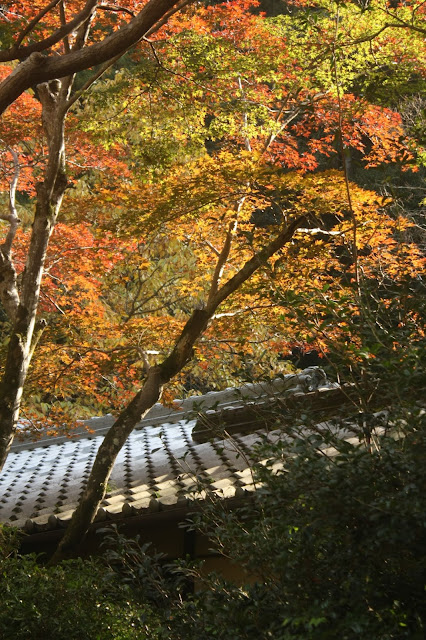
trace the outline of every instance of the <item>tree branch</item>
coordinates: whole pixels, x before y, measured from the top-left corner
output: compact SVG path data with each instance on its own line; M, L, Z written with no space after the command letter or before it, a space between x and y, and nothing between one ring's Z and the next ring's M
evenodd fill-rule
M64 27L66 26L66 18L65 11L64 0L60 0L60 6L59 4L60 12L61 26ZM68 35L69 34L65 35L63 39L64 45L64 49L66 53L69 53L71 49Z
M125 52L125 50L113 58L105 62L92 77L88 79L84 85L73 95L69 102L69 108L79 99L81 95L91 87L109 68L115 64ZM143 37L150 45L154 52L155 57L156 53L152 43L147 38L163 26L173 14L177 12L192 0L184 0L171 10L146 33ZM157 62L162 66L158 59L157 57Z
M137 16L128 23L101 41L83 49L58 56L47 56L40 53L41 48L38 43L33 47L32 52L28 57L29 49L25 48L26 59L0 84L0 114L25 91L32 86L54 79L65 77L99 64L102 64L122 54L146 36L161 27L172 14L190 2L189 0L178 3L178 0L149 0ZM84 11L66 26L68 30L72 23L74 29L88 17L96 4L96 0L88 0ZM60 29L56 33L55 37L58 42L67 33ZM7 56L0 57L0 61L15 59L16 55L10 58L10 50Z
M414 22L407 22L395 14L386 9L386 14L390 16L390 17L398 22L397 24L386 24L387 27L403 28L407 28L422 34L426 34L426 28L420 27L415 25ZM414 15L413 18L414 21Z
M266 263L269 258L290 241L297 229L307 220L307 216L303 215L298 217L291 223L283 229L279 235L265 247L257 253L229 280L219 289L216 295L205 310L212 315L218 306L241 286L258 268Z
M19 34L17 39L13 47L10 51L12 51L19 48L24 39L48 12L56 6L60 2L63 0L53 0L34 17L23 31Z
M178 12L182 9L189 4L191 4L192 0L180 0L180 2L168 10L161 19L160 19L145 33L143 37L147 38L158 30L167 23L171 16Z
M204 309L195 309L187 322L168 357L159 365L161 372L161 385L165 384L182 369L191 357L194 344L205 330L219 305L233 293L245 282L249 279L257 269L266 263L269 258L290 241L296 231L306 220L307 216L299 216L292 223L285 227L277 237L245 263L242 268L219 289L211 298Z
M45 51L49 49L75 30L91 15L96 7L98 0L87 0L86 4L80 13L79 13L68 23L63 25L47 38L24 47L15 44L12 48L0 52L0 62L12 61L17 59L22 60L29 57L32 53ZM45 9L50 9L59 3L55 1ZM45 12L35 23L45 15ZM58 78L63 76L54 76ZM54 79L52 77L47 79Z
M234 219L229 224L223 247L219 254L212 280L208 298L208 304L213 300L217 292L224 269L230 253L233 238L236 232L238 224L238 214L244 202L245 198L244 198L239 201Z
M6 238L1 248L1 249L5 256L10 257L11 248L16 234L17 229L20 223L20 220L17 214L15 200L17 184L19 179L20 171L20 166L18 154L9 146L8 149L12 156L14 165L14 174L9 189L9 215L0 215L0 219L7 221L10 225Z
M245 151L252 152L250 141L248 135L247 136L248 130L248 116L245 110L243 115L244 131L244 141ZM242 100L245 101L245 96L243 87L240 74L237 80L239 91L240 89Z
M122 54L121 53L104 63L92 77L88 79L80 89L74 93L68 102L68 109L70 109L73 104L102 76L115 62L119 60Z
M167 358L159 365L152 366L148 369L144 384L125 409L119 416L106 435L97 453L85 490L64 537L49 564L54 564L71 554L81 541L94 518L105 494L107 483L117 456L134 427L161 396L163 385L181 370L192 356L193 347L206 328L219 304L236 290L244 282L270 257L291 239L296 229L306 220L306 216L299 216L271 242L248 261L244 265L237 274L226 283L218 292L207 308L194 310L177 340L173 349Z
M103 5L103 4L98 6L98 10L117 12L123 12L133 17L136 16L134 12L124 7L115 7L111 5Z

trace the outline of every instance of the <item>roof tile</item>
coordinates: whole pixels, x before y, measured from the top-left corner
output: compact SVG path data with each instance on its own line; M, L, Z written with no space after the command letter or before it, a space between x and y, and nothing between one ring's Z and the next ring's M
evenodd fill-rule
M156 405L132 433L119 454L109 482L110 489L96 517L97 522L119 516L153 513L189 504L196 499L204 499L207 492L201 488L205 482L220 497L241 497L254 488L250 467L259 433L246 433L227 440L219 439L201 442L191 436L197 420L191 418L201 405L207 410L216 407L226 408L241 404L241 398L247 396L254 402L260 393L264 399L290 384L289 376L276 384L247 385L239 390L230 389L180 401L174 405L182 407L179 411ZM113 420L112 415L85 423L96 432L89 436L82 428L76 439L55 438L45 439L37 443L21 442L13 446L0 479L0 521L20 526L31 532L63 527L68 523L86 483L96 453Z

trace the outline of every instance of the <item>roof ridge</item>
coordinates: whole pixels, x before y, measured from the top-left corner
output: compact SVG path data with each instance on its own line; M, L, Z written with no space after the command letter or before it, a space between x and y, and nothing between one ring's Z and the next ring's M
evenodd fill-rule
M193 418L195 413L210 411L219 411L245 401L251 401L264 399L287 393L291 394L304 393L321 388L332 388L340 385L329 382L324 371L318 367L309 367L297 373L283 374L273 379L250 383L245 383L237 387L229 387L223 390L209 392L199 396L193 396L183 399L175 399L170 407L157 402L136 426L135 430L141 429L147 426L155 426L159 424L170 424ZM38 440L32 440L30 436L26 436L12 445L11 451L20 451L60 444L72 440L83 440L105 435L114 423L115 419L111 413L106 415L79 421L82 425L66 435L42 437Z

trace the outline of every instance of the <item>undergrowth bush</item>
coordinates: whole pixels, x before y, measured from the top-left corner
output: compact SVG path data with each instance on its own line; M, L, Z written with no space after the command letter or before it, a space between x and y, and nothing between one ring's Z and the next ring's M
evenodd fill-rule
M215 503L197 517L194 526L209 534L216 547L255 578L253 582L239 587L208 579L199 609L211 630L211 638L238 639L264 638L310 640L336 639L413 640L424 638L426 630L426 418L420 411L417 416L410 415L410 423L393 419L386 436L374 438L371 448L357 442L345 442L332 435L325 438L317 434L297 440L291 447L282 441L264 446L259 453L270 458L272 464L282 460L283 470L277 473L270 464L257 466L256 475L262 485L248 506L231 514Z
M3 528L0 567L0 639L6 640L125 640L150 637L155 638L156 616L149 607L141 607L140 603L134 603L127 592L118 582L112 583L105 579L105 566L99 560L93 559L88 560L78 559L64 562L59 566L48 568L39 563L34 555L20 556L12 550L11 545L6 546L2 543L11 536ZM145 634L149 626L150 635Z
M187 525L209 537L213 547L246 571L247 581L238 585L213 574L205 575L200 564L186 559L172 563L135 539L129 540L114 528L103 532L106 544L99 559L69 561L55 567L42 567L34 556L18 557L15 542L8 529L1 530L0 589L0 638L58 640L80 639L97 640L145 638L155 640L355 640L421 640L426 635L426 417L420 410L409 415L383 414L380 432L372 424L370 445L354 440L347 442L331 431L308 435L298 439L259 443L258 455L262 463L253 467L259 489L237 510L229 511L224 502L212 497Z

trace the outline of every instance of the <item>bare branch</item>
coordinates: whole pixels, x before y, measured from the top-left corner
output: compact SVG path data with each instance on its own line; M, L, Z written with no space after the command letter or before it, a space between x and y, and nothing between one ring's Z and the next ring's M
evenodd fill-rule
M237 309L231 312L225 312L214 314L211 319L216 319L224 317L234 317L237 315L244 314L248 311L249 311L253 310L251 306L246 306L246 307L239 309ZM233 341L227 340L218 340L215 342L224 342L228 343ZM246 341L250 343L256 343L258 342L250 341ZM269 308L272 306L270 305L264 308ZM241 343L237 340L235 340L236 343Z
M246 110L243 115L244 131L244 142L245 150L249 152L251 152L252 151L250 141L247 134L248 122L248 116ZM242 98L245 102L245 96L242 84L241 77L242 76L238 76L238 81L237 79L239 89L241 93Z
M276 139L293 120L296 119L301 112L303 107L306 107L322 98L327 94L321 92L313 96L310 100L306 100L299 103L297 109L289 110L285 110L285 103L279 111L276 118L277 125L281 120L282 115L286 113L288 114L286 119L282 121L278 130L270 133L265 142L262 153L265 153L270 147ZM295 100L300 92L300 89L295 91L293 98Z
M18 36L13 48L18 48L21 44L24 39L40 21L44 16L60 2L63 0L53 0L43 9L31 20L27 26Z
M122 54L121 53L104 63L92 77L88 79L80 89L74 93L68 102L68 109L96 82L115 62L119 60Z
M407 22L399 17L398 15L389 11L389 9L386 9L386 14L398 23L394 24L387 24L386 27L405 28L415 31L422 34L426 34L426 28L417 26L412 22ZM413 18L414 20L414 15Z
M229 224L224 244L218 256L218 258L213 276L208 298L208 303L209 305L217 293L226 263L230 253L233 238L237 232L239 214L247 196L244 196L236 203L234 219ZM247 140L248 148L246 145L246 150L251 150L249 141Z
M238 213L240 210L244 200L242 200L238 205L238 209L234 219L230 222L223 246L218 258L213 276L208 298L208 304L212 301L217 293L221 278L230 253L233 238L236 232L238 224Z
M292 112L284 122L282 122L280 128L275 132L271 132L265 142L263 149L263 154L267 151L276 139L284 130L301 112L301 107Z
M80 13L79 13L68 23L62 26L48 37L44 39L27 46L22 47L16 44L11 48L0 52L0 62L5 62L29 57L32 53L46 51L59 42L66 36L79 27L93 12L96 6L98 0L87 0L86 4ZM62 77L70 72L61 75L57 75L47 78L47 80L57 77ZM55 58L56 61L62 58Z
M95 15L96 7L95 7L82 22L76 30L76 35L74 44L71 51L78 51L82 49L86 44L90 30L91 23Z
M100 10L116 12L123 12L133 17L135 16L135 13L127 8L123 7L117 7L110 5L99 5L97 8Z
M216 256L219 256L220 254L219 250L211 243L206 239L205 238L204 242L212 251Z
M54 306L57 311L62 315L66 315L65 311L46 293L43 291L41 291L40 296L44 298L53 306Z
M167 11L162 18L157 21L143 36L145 39L157 31L163 26L167 23L171 16L178 12L182 9L189 4L191 4L192 0L181 0L179 3Z

